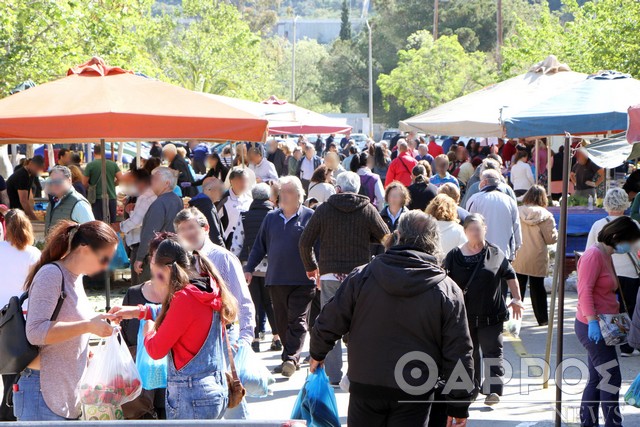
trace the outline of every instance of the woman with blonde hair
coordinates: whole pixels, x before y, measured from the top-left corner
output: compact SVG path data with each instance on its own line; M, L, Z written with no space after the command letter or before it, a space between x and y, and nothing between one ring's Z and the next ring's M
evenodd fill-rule
M544 279L547 275L549 259L547 245L556 243L558 237L553 216L547 209L548 201L545 189L538 185L534 185L524 194L523 205L518 207L522 233L522 245L516 254L513 266L517 274L521 295L524 300L527 283L529 283L532 307L537 321L540 326L548 325L547 293L544 284Z
M0 287L0 307L6 306L12 296L20 295L25 281L31 268L40 259L40 250L33 246L34 242L34 235L31 222L22 210L8 210L5 215L6 227L6 241L0 241L0 272L12 272L3 276L3 281ZM8 395L11 391L17 375L3 375L4 394L0 411L0 421L15 421L11 408L6 404Z
M168 355L168 368L166 410L168 419L219 419L223 416L228 404L228 384L225 376L226 366L225 356L227 349L225 342L226 326L233 323L237 316L237 302L213 265L207 258L196 255L193 260L200 268L195 269L187 252L177 241L165 240L158 246L151 263L153 277L160 285L163 301L161 310L155 322L152 321L151 307L140 305L136 307L115 307L110 311L122 319L145 319L145 348L152 359L161 359ZM199 270L201 274L193 274Z
M432 216L437 220L440 236L441 249L443 254L447 254L453 249L467 242L463 227L460 225L457 213L457 206L454 200L446 194L438 194L429 204L426 209L426 213Z

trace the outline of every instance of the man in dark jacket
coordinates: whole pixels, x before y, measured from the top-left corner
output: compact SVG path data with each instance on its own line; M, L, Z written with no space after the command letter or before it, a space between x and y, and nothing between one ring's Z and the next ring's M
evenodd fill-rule
M278 142L274 139L267 142L267 154L268 152L267 160L273 164L279 177L283 176L288 174L288 164L285 153L278 147Z
M313 144L307 143L304 148L304 155L298 162L296 171L296 175L301 181L306 194L314 171L322 164L322 160L316 154Z
M189 169L189 167L185 159L178 153L175 145L170 143L165 145L163 148L163 155L169 163L169 168L170 168L178 172L178 177L177 184L182 190L182 197L191 197L197 195L197 189L194 185L195 181Z
M325 305L312 330L310 348L312 373L321 365L334 345L344 334L349 333L349 381L350 401L347 421L350 426L396 425L417 426L427 425L431 408L431 397L438 383L443 391L451 387L444 397L447 401L446 415L455 419L456 424L464 423L468 417L468 408L474 395L472 349L462 292L439 265L437 254L440 248L437 221L421 211L411 211L400 218L394 245L386 253L375 258L370 264L356 269L349 275L332 300Z
M224 188L224 184L217 178L211 177L205 179L202 184L202 192L189 200L189 206L194 207L204 214L209 224L209 237L212 242L218 246L225 247L225 243L223 237L223 227L217 212L215 205L221 198Z
M384 236L391 232L367 196L357 194L360 188L360 177L354 172L344 172L338 176L336 188L339 193L332 196L324 203L319 206L302 234L300 241L300 254L309 278L321 285L321 305L325 305L336 293L344 277L357 267L368 263L371 257L370 243L380 243ZM327 355L327 373L332 383L338 384L342 377L342 351L340 343ZM314 243L320 241L319 258L317 261L314 251Z

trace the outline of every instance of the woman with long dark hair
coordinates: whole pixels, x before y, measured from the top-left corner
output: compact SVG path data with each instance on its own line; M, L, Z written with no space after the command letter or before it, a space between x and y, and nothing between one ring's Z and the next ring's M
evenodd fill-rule
M122 319L145 318L145 347L150 357L160 359L169 355L166 403L167 419L217 419L223 417L228 401L228 388L225 376L226 362L224 357L226 350L223 336L227 325L233 323L237 316L237 303L212 263L205 257L195 256L193 260L197 265L197 269L192 265L190 257L178 242L168 239L159 245L152 259L151 268L154 279L161 285L162 308L155 322L151 321L151 309L145 306L131 307L115 307L110 311Z
M63 220L51 230L39 260L34 266L26 281L25 290L29 292L26 328L27 340L40 348L39 356L21 373L14 395L14 413L18 421L53 421L80 418L80 404L77 388L88 362L88 346L90 333L106 338L113 333L113 328L105 321L115 316L104 314L96 315L86 295L83 285L83 276L96 274L108 268L118 243L117 234L106 224L97 220L80 224ZM55 310L61 300L60 309Z
M384 145L379 143L375 145L374 156L374 164L372 170L372 172L379 175L382 182L385 182L388 168L391 161L388 151Z
M358 174L360 178L361 184L360 194L366 195L377 209L381 209L384 203L385 196L383 183L379 175L372 172L368 165L369 156L366 150L361 153L354 156L350 163L350 170Z

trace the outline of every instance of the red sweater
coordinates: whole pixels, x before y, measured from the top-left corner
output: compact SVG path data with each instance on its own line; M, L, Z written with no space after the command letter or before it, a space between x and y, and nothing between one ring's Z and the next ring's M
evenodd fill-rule
M588 320L586 316L592 316L600 314L615 314L619 312L619 304L615 293L617 288L617 283L612 274L613 268L606 256L595 244L587 249L580 258L577 268L578 272L578 303L576 316L579 321L586 324Z
M178 370L185 366L199 351L206 340L210 329L214 311L220 311L221 303L218 289L211 292L206 292L192 285L187 285L185 288L175 293L169 309L159 329L148 334L145 338L144 344L149 356L154 359L161 359L171 351L173 356L175 366ZM148 309L146 318L150 318Z

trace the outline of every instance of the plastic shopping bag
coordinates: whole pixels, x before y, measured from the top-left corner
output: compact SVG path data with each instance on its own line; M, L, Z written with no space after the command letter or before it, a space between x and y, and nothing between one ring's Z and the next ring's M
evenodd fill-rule
M166 388L167 384L167 356L161 359L157 360L152 359L147 352L144 343L144 326L147 321L141 320L139 326L137 338L136 364L141 380L143 389L148 390L152 390L162 388ZM155 319L159 313L162 305L147 305L151 308L152 314L152 318Z
M305 420L309 426L320 427L341 427L335 395L324 369L320 367L313 373L308 376L305 383L298 396L292 412L291 418Z
M509 319L506 324L506 328L512 336L516 338L519 337L520 331L521 331L522 321L522 317L519 319L515 319L513 314L513 310L509 307Z
M138 397L142 390L140 377L130 353L125 344L119 330L115 329L113 335L108 338L101 340L100 344L93 350L93 356L80 381L79 390L81 404L102 406L104 405L119 406Z
M244 343L239 346L234 359L239 379L246 391L247 396L254 397L265 397L270 394L270 386L276 382L273 376L258 357L256 357L255 353L248 344Z
M110 267L111 270L120 269L124 269L129 268L130 264L129 258L126 251L123 241L119 234L118 239L118 244L117 249L111 262Z
M624 396L624 399L627 404L635 407L640 408L640 373L632 383L629 389Z

